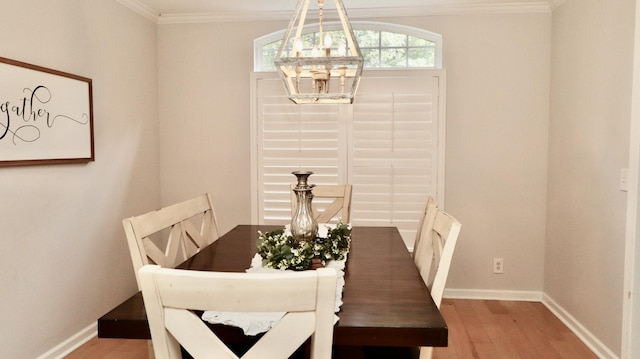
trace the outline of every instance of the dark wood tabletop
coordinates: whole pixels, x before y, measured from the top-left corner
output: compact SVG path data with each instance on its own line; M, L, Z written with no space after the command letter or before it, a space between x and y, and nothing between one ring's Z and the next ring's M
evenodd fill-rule
M447 346L448 330L445 322L429 294L396 227L356 227L352 228L352 241L345 271L345 285L343 291L343 304L338 315L340 319L334 330L334 344L338 346ZM257 251L256 242L259 230L265 232L280 228L280 226L252 225L239 225L178 267L193 270L243 272L250 266L250 262ZM98 336L103 338L151 339L142 297L140 291L103 316L98 321ZM220 335L224 335L226 340L245 340L241 329L218 326L211 326Z

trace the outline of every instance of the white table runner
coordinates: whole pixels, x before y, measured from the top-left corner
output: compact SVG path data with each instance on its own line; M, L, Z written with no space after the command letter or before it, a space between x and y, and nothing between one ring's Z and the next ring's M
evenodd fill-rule
M233 326L243 329L245 335L249 335L253 336L267 331L274 325L284 316L285 312L249 312L251 313L235 312L204 311L202 319L212 324L221 324ZM335 312L338 313L342 304L342 294L345 282L344 277L344 270L346 262L346 254L345 259L328 261L325 267L335 269L338 277L337 281L336 300ZM252 273L277 273L283 271L276 269L262 267L262 257L257 253L251 261L251 267L245 271ZM334 319L334 323L338 322L339 318L336 314Z

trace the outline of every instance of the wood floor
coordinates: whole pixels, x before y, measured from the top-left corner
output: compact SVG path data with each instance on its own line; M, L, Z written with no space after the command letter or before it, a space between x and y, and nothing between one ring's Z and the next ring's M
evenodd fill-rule
M542 304L535 302L522 302L444 299L441 307L441 311L449 327L449 346L445 348L435 348L433 359L468 359L472 358L511 359L555 359L581 359L598 358L595 354L583 343ZM95 338L68 355L67 359L89 358L94 359L148 359L146 340L138 340L99 339Z
M445 348L435 348L433 357L438 359L453 358L461 359L465 358L546 359L570 359L575 358L584 359L594 358L598 357L540 302L483 301L477 300L443 300L441 311L449 328L449 346Z

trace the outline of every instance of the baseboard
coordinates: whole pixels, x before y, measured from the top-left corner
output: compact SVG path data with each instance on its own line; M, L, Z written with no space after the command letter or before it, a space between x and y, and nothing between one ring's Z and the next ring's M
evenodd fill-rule
M543 293L538 291L522 291L500 290L489 290L467 289L445 289L443 296L444 298L461 299L497 300L518 301L533 301L538 302L542 301Z
M546 294L543 294L542 303L557 317L601 359L619 359L621 358L614 353L567 311Z
M90 340L97 336L97 323L93 323L79 332L75 334L63 342L59 344L55 347L43 354L36 358L38 359L61 359L76 349Z

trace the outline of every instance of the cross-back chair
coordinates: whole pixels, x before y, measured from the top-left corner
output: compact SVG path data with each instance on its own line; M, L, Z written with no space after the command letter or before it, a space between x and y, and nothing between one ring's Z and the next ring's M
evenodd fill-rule
M311 336L311 359L331 359L337 277L334 269L322 268L318 270L286 273L230 273L182 270L162 268L155 265L146 265L139 271L140 282L156 358L161 359L181 359L180 344L193 358L239 358L226 345L192 310L203 311L209 310L239 312L286 312L283 318L268 331L243 355L242 359L267 359L288 358Z
M422 241L426 242L419 245L419 253L415 253L420 259L418 266L419 271L428 288L435 303L439 308L442 298L442 296L448 275L451 262L458 236L462 225L452 216L441 209L435 209L431 215L432 218L426 217Z
M162 267L173 268L219 238L215 214L211 199L208 194L203 194L197 197L137 216L124 219L123 224L129 247L136 278L140 287L138 272L141 267L148 264L156 264Z
M426 236L427 228L430 228L432 225L431 221L435 218L435 212L438 206L437 201L431 196L427 196L426 203L420 216L417 228L415 240L412 255L414 259L416 266L420 267L420 256L421 252L420 249L421 241L422 237Z
M424 230L420 239L419 252L415 254L419 259L417 266L421 276L425 282L436 305L439 309L441 303L454 251L461 228L461 224L453 217L441 209L431 207L431 211L427 210L427 215L424 220ZM420 359L428 359L432 357L432 347L420 347Z
M318 223L329 223L333 220L337 221L338 217L344 223L350 223L352 190L352 185L348 184L342 185L315 185L312 190L313 195L312 208L314 217ZM297 201L296 195L293 189L297 185L291 184L291 203L292 215L296 213ZM327 204L323 210L319 210L318 202L327 203L322 199L333 199L333 201Z

